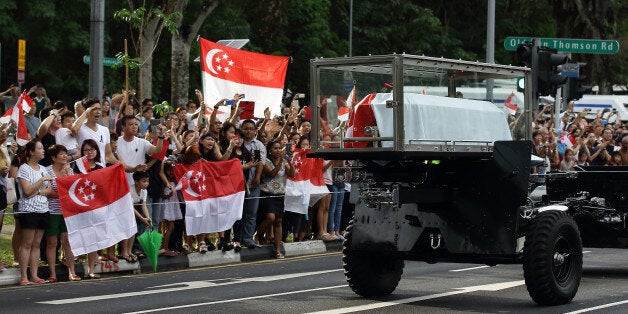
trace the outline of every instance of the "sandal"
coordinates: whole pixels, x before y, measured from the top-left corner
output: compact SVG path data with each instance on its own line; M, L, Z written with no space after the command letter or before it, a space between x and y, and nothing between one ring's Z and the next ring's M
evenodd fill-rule
M201 241L199 244L199 253L205 254L208 250L208 248L204 241Z
M57 278L55 277L51 277L45 280L48 282L53 283L57 282Z
M133 263L134 262L132 257L129 255L124 255L120 256L122 259L129 263Z
M277 259L283 259L286 257L280 252L275 252L275 256L273 256Z
M115 256L107 256L108 260L113 262L114 263L118 263L119 261L119 259Z
M19 284L21 286L31 285L33 283L28 280L21 280Z
M33 281L32 280L32 284L43 284L49 282L43 279L39 278L37 279Z
M68 281L80 281L81 279L81 277L76 275L69 275L68 279L70 280Z
M99 274L91 273L89 274L88 274L86 278L89 279L99 279L102 277Z

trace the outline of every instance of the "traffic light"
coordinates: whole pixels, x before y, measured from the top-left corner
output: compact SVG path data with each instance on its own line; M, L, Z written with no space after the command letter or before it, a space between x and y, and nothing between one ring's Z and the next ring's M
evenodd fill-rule
M586 80L586 76L578 74L578 77L569 77L567 83L568 88L567 101L577 100L581 99L584 94L589 94L592 90L592 86L583 86L582 81ZM585 67L587 63L578 63L579 68ZM579 73L582 71L578 71Z
M558 54L556 50L543 47L538 47L538 72L537 70L538 79L537 92L539 96L545 96L554 95L556 91L559 87L567 82L567 77L559 75L558 66L567 62L567 56Z
M523 42L518 45L515 56L515 65L525 67L531 68L534 73L537 67L535 64L536 59L534 55L537 49L532 42ZM525 83L524 78L519 78L517 81L517 91L524 92L525 88ZM533 77L533 85L535 83Z
M534 47L533 43L529 42L526 42L519 44L517 49L516 52L516 62L515 62L517 66L523 66L531 68L533 68L532 60L532 56L534 51Z

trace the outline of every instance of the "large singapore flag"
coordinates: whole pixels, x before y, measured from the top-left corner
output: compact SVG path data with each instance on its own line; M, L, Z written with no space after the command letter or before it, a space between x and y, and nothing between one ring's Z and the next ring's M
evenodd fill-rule
M289 57L268 55L250 52L225 46L200 38L202 75L204 100L208 106L212 106L224 98L232 98L236 93L245 94L244 100L253 101L260 105L255 108L254 117L264 117L263 112L266 107L270 107L271 115L279 115ZM229 111L224 108L220 111Z
M87 173L57 178L58 192L63 216L67 226L69 240L72 252L76 256L106 248L132 236L138 231L134 217L133 204L128 184L122 163L112 166Z
M191 165L177 164L174 170L178 185L182 192L186 205L185 223L187 234L192 235L229 230L237 220L241 219L245 194L245 182L241 164L237 158L226 161L212 162L201 160Z
M310 152L310 149L304 150L295 147L292 161L295 167L295 178L286 177L286 191L284 199L284 210L302 214L308 214L308 207L313 205L325 195L329 193L324 181L322 167L323 169L323 159L318 159L307 158L306 154Z

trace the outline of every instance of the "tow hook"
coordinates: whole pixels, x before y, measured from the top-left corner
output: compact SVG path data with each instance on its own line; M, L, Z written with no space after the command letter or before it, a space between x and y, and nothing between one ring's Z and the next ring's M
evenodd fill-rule
M430 244L432 249L436 249L440 248L441 244L441 239L442 237L440 233L436 235L433 234L435 233L430 233Z

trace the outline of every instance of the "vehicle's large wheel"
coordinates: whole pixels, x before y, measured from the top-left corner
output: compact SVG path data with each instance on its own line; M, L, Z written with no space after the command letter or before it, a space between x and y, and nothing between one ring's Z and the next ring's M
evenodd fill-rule
M343 266L346 278L350 286L355 293L365 297L378 297L391 294L396 288L403 272L404 261L389 254L386 254L383 250L379 250L376 246L370 247L370 252L351 250L353 221L352 221L347 229L343 246Z
M531 221L526 237L523 253L523 265L525 282L530 295L535 302L541 305L558 305L570 302L574 297L578 289L581 277L582 265L582 246L579 231L575 222L566 212L550 211L542 213Z

